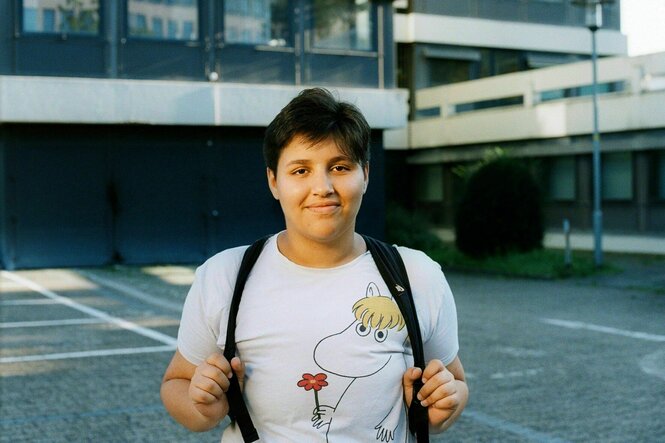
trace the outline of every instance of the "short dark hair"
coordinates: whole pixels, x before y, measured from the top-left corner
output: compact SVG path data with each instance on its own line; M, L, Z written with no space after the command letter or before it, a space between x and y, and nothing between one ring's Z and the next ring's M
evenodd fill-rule
M276 172L279 158L283 149L297 136L302 136L313 144L318 143L332 137L340 150L351 159L360 163L363 167L368 164L370 156L370 128L365 118L356 106L336 99L328 90L321 88L310 88L302 91L284 107L268 126L265 133L263 148L264 159L267 167Z

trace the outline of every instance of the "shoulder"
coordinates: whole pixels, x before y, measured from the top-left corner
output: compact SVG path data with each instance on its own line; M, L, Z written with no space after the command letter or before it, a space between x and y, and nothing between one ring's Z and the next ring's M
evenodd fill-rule
M443 275L441 267L437 262L433 260L426 254L422 251L402 246L397 246L399 252L405 265L410 280L429 280L433 278L436 279Z

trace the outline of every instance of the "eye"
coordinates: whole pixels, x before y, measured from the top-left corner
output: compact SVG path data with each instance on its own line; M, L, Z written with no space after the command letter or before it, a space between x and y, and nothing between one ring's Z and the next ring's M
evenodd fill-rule
M371 328L363 325L362 323L358 323L356 326L356 331L358 335L363 336L363 337L368 335L371 331Z
M302 175L306 173L308 171L304 168L299 168L292 171L293 176L294 175Z
M332 167L332 170L335 172L345 172L350 170L350 168L348 166L344 165L336 165Z
M376 330L374 333L374 337L376 341L380 343L386 340L388 333L387 335L387 330Z

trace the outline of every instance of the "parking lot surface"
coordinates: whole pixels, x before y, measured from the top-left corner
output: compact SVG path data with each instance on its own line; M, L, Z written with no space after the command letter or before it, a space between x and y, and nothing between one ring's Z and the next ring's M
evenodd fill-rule
M451 430L431 441L474 442L482 441L537 442L595 441L610 442L665 442L665 317L665 297L656 278L654 286L638 288L620 282L614 277L598 281L587 280L543 281L493 278L447 272L457 302L460 326L461 356L469 377L471 399L467 410ZM175 347L180 308L193 278L194 266L158 266L31 270L0 273L0 442L72 442L76 441L115 442L215 442L220 440L221 428L202 434L190 433L171 420L158 399L161 377Z

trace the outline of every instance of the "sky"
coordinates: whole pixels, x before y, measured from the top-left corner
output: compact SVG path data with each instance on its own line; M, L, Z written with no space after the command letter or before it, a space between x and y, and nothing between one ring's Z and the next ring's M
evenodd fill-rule
M621 32L628 37L628 54L632 56L665 51L665 0L621 0Z

